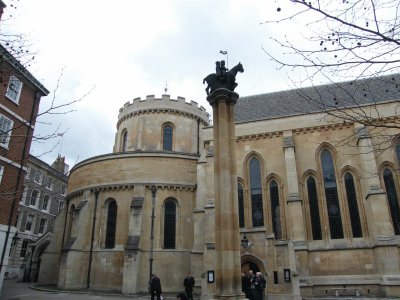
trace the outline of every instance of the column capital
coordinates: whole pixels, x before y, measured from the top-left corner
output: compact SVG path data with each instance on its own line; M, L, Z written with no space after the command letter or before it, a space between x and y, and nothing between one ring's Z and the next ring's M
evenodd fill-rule
M227 89L222 88L214 90L206 99L212 107L217 105L219 101L224 101L228 104L232 104L235 105L239 97L240 96L236 93Z

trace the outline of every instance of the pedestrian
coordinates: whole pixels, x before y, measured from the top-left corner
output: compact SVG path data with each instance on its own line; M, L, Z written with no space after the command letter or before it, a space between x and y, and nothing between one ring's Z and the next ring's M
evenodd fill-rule
M250 288L251 284L249 276L242 272L242 291L247 299L250 299Z
M159 278L158 278L156 274L152 274L150 284L151 300L154 300L154 297L156 294L157 300L161 300L162 290L161 286L161 282Z
M250 286L249 297L250 300L257 300L257 292L255 286L255 282L256 276L254 274L253 270L249 270L249 274L248 274L250 282Z
M266 285L266 281L263 277L260 271L256 273L254 284L255 283L256 296L255 300L263 300L264 294L264 290Z
M190 272L188 272L187 275L184 280L184 284L185 290L188 300L193 300L193 295L192 297L193 289L195 284L195 280L193 276L192 276Z

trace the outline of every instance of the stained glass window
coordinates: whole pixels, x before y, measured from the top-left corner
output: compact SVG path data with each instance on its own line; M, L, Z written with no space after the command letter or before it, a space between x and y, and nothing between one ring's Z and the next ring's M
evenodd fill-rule
M250 161L249 165L250 177L251 205L252 203L252 219L253 227L264 226L263 207L262 191L261 180L261 172L260 163L257 158L253 157Z
M327 150L323 150L321 153L321 161L323 176L325 192L327 207L328 217L330 229L330 234L332 239L339 239L344 237L339 202L337 187L336 179L333 160L331 153Z

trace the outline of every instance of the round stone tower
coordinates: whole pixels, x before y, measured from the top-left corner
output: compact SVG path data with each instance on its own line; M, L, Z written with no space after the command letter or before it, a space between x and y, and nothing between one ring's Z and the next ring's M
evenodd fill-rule
M137 98L127 103L120 109L117 125L117 130L113 152L84 160L72 168L70 173L67 200L68 204L61 217L57 218L55 238L53 253L59 253L60 268L56 275L56 268L48 268L44 274L58 278L57 283L60 288L85 288L119 290L124 293L146 292L149 276L149 261L153 262L153 270L163 281L163 290L175 292L181 290L181 278L170 274L182 274L190 269L194 227L193 214L195 207L197 183L197 167L203 142L202 128L209 125L209 116L204 107L200 107L193 101L187 103L184 98L171 99L167 94L161 97L147 96L144 100Z
M162 98L155 98L152 94L143 100L139 98L134 99L133 102L127 102L120 110L117 127L116 141L114 147L114 152L138 151L156 151L167 150L175 152L188 153L198 153L200 144L200 129L205 126L209 125L209 115L203 106L199 108L196 102L192 101L189 103L185 102L185 98L179 96L176 100L170 98L169 95L163 95ZM171 139L167 146L166 138Z

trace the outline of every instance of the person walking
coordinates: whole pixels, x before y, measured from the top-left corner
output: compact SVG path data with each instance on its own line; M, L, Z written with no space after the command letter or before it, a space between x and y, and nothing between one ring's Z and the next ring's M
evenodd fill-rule
M251 284L249 276L242 272L242 291L247 299L250 299L250 288Z
M255 284L256 296L255 300L263 300L264 296L264 290L266 285L266 281L262 275L261 272L257 272L255 278L254 282Z
M160 279L158 278L156 274L152 274L150 285L151 299L152 300L154 300L154 296L158 297L157 298L157 300L161 300L161 296L162 292L161 283Z
M188 300L193 300L193 295L192 297L193 289L195 284L195 280L191 274L192 273L188 272L187 275L184 280L184 285L186 294L188 298Z

